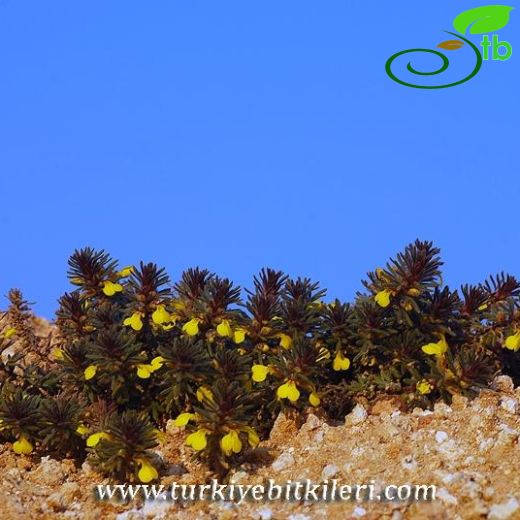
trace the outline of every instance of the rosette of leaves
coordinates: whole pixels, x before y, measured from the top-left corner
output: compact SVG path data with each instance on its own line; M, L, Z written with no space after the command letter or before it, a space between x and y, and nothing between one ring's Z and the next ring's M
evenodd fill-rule
M504 273L493 276L478 286L464 286L465 308L468 314L472 313L471 330L473 337L472 342L485 348L488 354L493 356L495 362L501 371L510 375L516 384L520 383L520 365L518 361L520 346L520 284L516 278Z
M307 278L298 278L295 280L291 279L287 279L285 283L281 298L280 313L277 327L280 327L282 332L290 336L302 337L315 334L319 328L323 312L325 305L320 301L326 295L326 290L320 288L318 283L313 282Z
M109 283L116 283L118 278L117 261L113 260L110 255L103 250L97 251L89 247L78 250L76 249L67 262L69 267L67 274L71 283L79 288L79 290L84 298L102 298L104 295L103 291Z
M199 301L206 289L207 285L214 275L207 270L196 267L185 270L182 274L180 281L174 284L174 294L178 301L183 304L179 310L184 317L189 319L197 310L197 306Z
M275 321L279 320L280 312L281 297L284 285L287 279L283 272L267 268L263 268L253 281L254 287L253 291L246 289L247 297L245 307L251 318L246 326L248 331L248 336L253 345L260 345L264 344L271 339Z
M93 326L89 322L88 307L88 300L81 296L80 291L75 291L71 293L65 293L59 300L59 307L56 313L56 325L59 330L63 343L69 343L78 340L88 335L93 330Z
M80 340L65 344L55 350L54 355L57 367L58 377L64 388L69 394L78 393L86 397L88 402L94 402L98 391L93 382L85 379L85 371L90 363L87 354L90 348L90 338L82 338Z
M249 383L252 361L251 355L237 349L235 345L229 342L229 344L219 345L215 350L212 364L216 378L227 382L238 381L244 384Z
M203 335L205 335L208 341L212 343L216 340L222 338L222 342L228 337L233 337L233 332L236 327L244 323L245 315L237 306L241 301L240 292L240 287L235 286L229 279L216 276L212 276L208 281L199 299L193 305L194 314L191 318L200 320L199 326ZM222 323L223 327L219 328Z
M101 330L86 344L86 358L88 365L84 371L84 378L90 382L95 394L115 403L121 408L142 408L147 401L146 396L148 372L144 374L146 378L140 377L141 371L151 361L144 351L144 345L138 341L137 337L129 331L124 330L114 324L111 328Z
M160 268L154 263L146 263L141 262L139 268L133 270L128 280L126 294L128 298L128 303L126 304L125 313L126 318L124 324L139 334L144 342L151 347L155 346L156 342L152 329L153 313L159 308L163 309L167 314L165 307L171 294L171 290L167 285L170 279L166 273L164 268Z
M418 240L404 248L404 252L398 254L395 259L390 259L385 269L379 268L374 272L368 272L369 281L363 281L364 286L371 291L378 306L383 309L389 308L389 312L396 313L398 321L405 321L409 326L413 326L413 322L410 316L411 311L420 312L419 303L423 294L440 286L442 281L440 268L442 264L439 256L440 250L430 242L423 242Z
M5 385L2 389L0 396L0 435L13 443L13 450L18 454L28 454L32 452L39 437L41 426L41 398L37 395L32 395L20 389L14 388L9 385Z
M210 385L215 380L216 372L206 341L192 337L182 336L173 338L159 346L158 353L164 360L163 365L158 373L160 378L159 389L159 398L166 413L175 414L183 410L191 409L191 403L196 402L196 392L201 386Z
M255 394L247 390L238 382L228 382L221 380L217 380L202 397L200 404L193 409L193 413L184 412L174 421L178 425L186 425L190 433L186 438L186 444L194 449L196 457L205 461L213 471L220 475L224 475L232 465L238 463L248 446L254 448L260 442L256 431L252 425Z
M93 454L92 463L99 471L120 481L138 480L142 482L148 482L158 478L158 473L154 459L154 455L151 450L157 446L157 433L146 413L131 410L119 413L115 412L110 414L102 423L101 430L91 434L86 442Z
M40 412L41 420L40 418L41 428L39 434L42 444L42 448L47 452L57 456L65 456L70 455L74 457L80 457L85 451L85 442L81 434L81 418L84 410L80 403L69 397L59 396L52 398L46 398L41 401Z
M319 374L329 362L316 348L311 339L305 336L299 337L295 336L289 349L282 348L264 358L263 362L252 366L252 378L255 383L259 383L265 388L269 388L269 395L270 399L266 401L269 409L273 411L279 407L304 408L309 404L313 406L319 406L320 402L319 393L316 384L319 378Z

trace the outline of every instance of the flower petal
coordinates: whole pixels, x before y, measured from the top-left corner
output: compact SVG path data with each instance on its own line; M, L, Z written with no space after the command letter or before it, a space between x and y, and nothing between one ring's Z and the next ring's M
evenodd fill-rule
M84 376L85 380L89 380L93 378L96 374L97 370L97 367L94 365L90 365L84 369Z
M139 462L141 467L138 473L138 477L141 482L146 483L158 479L159 476L157 471L154 466L151 465L148 461L140 459Z
M179 414L175 420L173 421L175 426L180 427L186 426L190 420L192 420L195 416L195 414L185 412L180 414Z
M280 340L279 345L286 350L291 348L292 344L292 340L291 336L288 335L283 333L279 333L278 336Z
M201 320L197 318L194 318L189 321L183 325L182 329L186 334L190 336L194 336L198 335L199 331L199 324Z
M207 430L201 429L189 435L186 440L186 444L194 449L194 450L199 451L203 450L207 445L207 440L206 436L207 434Z
M21 435L18 439L18 440L13 443L13 449L14 453L19 454L30 454L33 450L33 446L29 440L23 435Z
M247 333L246 329L242 328L239 327L234 330L233 336L233 340L235 344L240 344L245 340L246 334Z
M140 364L136 366L137 370L137 376L142 379L146 379L150 378L153 367L151 367L151 365L141 364Z
M95 447L99 443L101 439L108 439L110 438L109 434L108 434L104 432L97 432L95 433L90 435L87 439L86 443L87 447Z
M387 307L390 303L391 292L388 290L382 290L377 293L374 298L377 304L383 308Z
M252 380L256 382L263 382L266 378L269 372L269 367L264 365L256 364L254 365L253 365L251 369L252 373Z
M316 392L312 392L309 396L309 402L313 407L317 407L319 406L321 402L320 398Z
M229 320L224 319L222 322L217 325L216 330L218 335L222 337L232 337L233 334L231 326Z

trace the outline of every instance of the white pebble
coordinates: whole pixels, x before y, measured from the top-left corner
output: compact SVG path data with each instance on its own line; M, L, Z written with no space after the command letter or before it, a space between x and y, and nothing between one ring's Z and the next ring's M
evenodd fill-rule
M438 443L441 443L448 439L448 435L446 432L442 431L437 431L435 435L435 438Z
M501 408L512 414L516 414L518 411L518 400L510 397L502 397L500 404Z
M322 473L321 475L323 480L326 480L334 477L339 471L339 467L333 464L328 464L323 468Z
M350 414L346 416L346 422L355 425L360 424L366 420L368 415L366 409L362 405L358 403L354 408Z
M408 455L402 459L401 464L403 468L409 471L414 471L417 469L418 465L416 460L410 455Z
M520 506L519 501L515 498L510 498L506 503L491 506L488 515L488 520L505 520L511 518L514 513L516 513Z
M272 516L272 510L268 508L262 508L256 511L259 520L271 520Z
M272 467L275 471L280 471L289 467L293 465L295 461L293 456L289 453L285 452L286 453L283 453L273 462Z
M437 490L436 494L436 498L438 498L442 501L447 504L454 505L456 505L458 502L457 498L449 493L445 488L441 488Z

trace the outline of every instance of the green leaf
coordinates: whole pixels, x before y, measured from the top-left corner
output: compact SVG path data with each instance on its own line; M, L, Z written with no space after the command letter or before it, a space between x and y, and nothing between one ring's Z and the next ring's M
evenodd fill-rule
M496 31L504 27L508 24L511 11L514 7L502 5L490 5L478 7L464 12L455 17L453 24L458 33L465 34L470 27L470 34L482 34Z

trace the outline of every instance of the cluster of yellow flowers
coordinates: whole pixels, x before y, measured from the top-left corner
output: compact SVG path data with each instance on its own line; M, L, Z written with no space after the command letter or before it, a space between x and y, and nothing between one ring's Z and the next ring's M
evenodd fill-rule
M229 456L240 452L243 448L243 444L240 437L240 433L246 434L248 444L253 448L257 446L259 442L259 438L257 432L251 427L247 426L243 426L239 428L227 428L227 431L221 434L219 442L220 447L224 455ZM197 451L202 451L208 446L208 435L212 433L209 428L201 427L187 436L186 441L186 445ZM175 426L180 427L184 427L191 421L198 422L201 418L195 413L183 412L174 421Z
M152 481L158 479L159 475L157 469L152 465L150 461L142 457L137 457L133 460L138 464L139 470L137 476L142 483L147 483ZM102 439L110 440L111 438L110 434L103 432L97 432L90 435L87 439L86 443L88 447L93 448L97 446ZM79 434L84 434L88 431L86 427L82 425L80 425L77 430Z
M455 292L443 286L434 253L426 270L424 256L414 264L415 254L368 275L371 281L364 282L371 294L360 296L353 305L337 301L327 305L320 300L326 292L309 281L291 280L281 273L261 272L267 281L255 278L256 291L247 302L247 311L241 311L240 289L208 272L189 270L172 290L166 288L170 278L154 264L142 264L138 273L132 265L119 270L107 255L97 255L88 248L72 266L73 283L82 287L73 293L77 305L62 305L57 324L65 339L61 347L53 350L53 358L61 363L65 383L76 387L79 380L89 398L99 390L115 410L109 421L92 422L81 404L69 424L78 425L73 441L94 451L103 470L111 474L117 464L129 465L122 472L136 475L143 484L159 478L150 446L164 434L154 429L174 416L173 425L186 430L185 444L212 465L226 468L238 459L233 456L259 444L259 435L279 409L321 407L333 416L342 414L362 388L364 396L389 391L388 381L400 383L394 387L403 389L403 401L411 406L432 404L435 398L457 392L486 383L488 365L494 369L499 354L509 361L512 352L520 352L520 329L517 308L504 320L497 320L497 301L518 298L518 288L500 293L500 298L487 287L476 287L470 306ZM23 456L46 444L34 425L25 430L2 411L5 422L13 424L9 433L13 451ZM134 419L140 442L129 442L113 424L128 425L133 436ZM2 331L0 339L10 339L18 334L12 326ZM416 243L414 251L428 252L428 244ZM94 257L100 270L83 267ZM100 322L109 323L108 332L96 329ZM112 460L114 452L123 453L115 464ZM483 372L485 377L473 379L476 372ZM77 317L70 309L82 308ZM494 320L500 324L489 333ZM40 424L47 424L39 410ZM104 343L108 337L116 347Z

